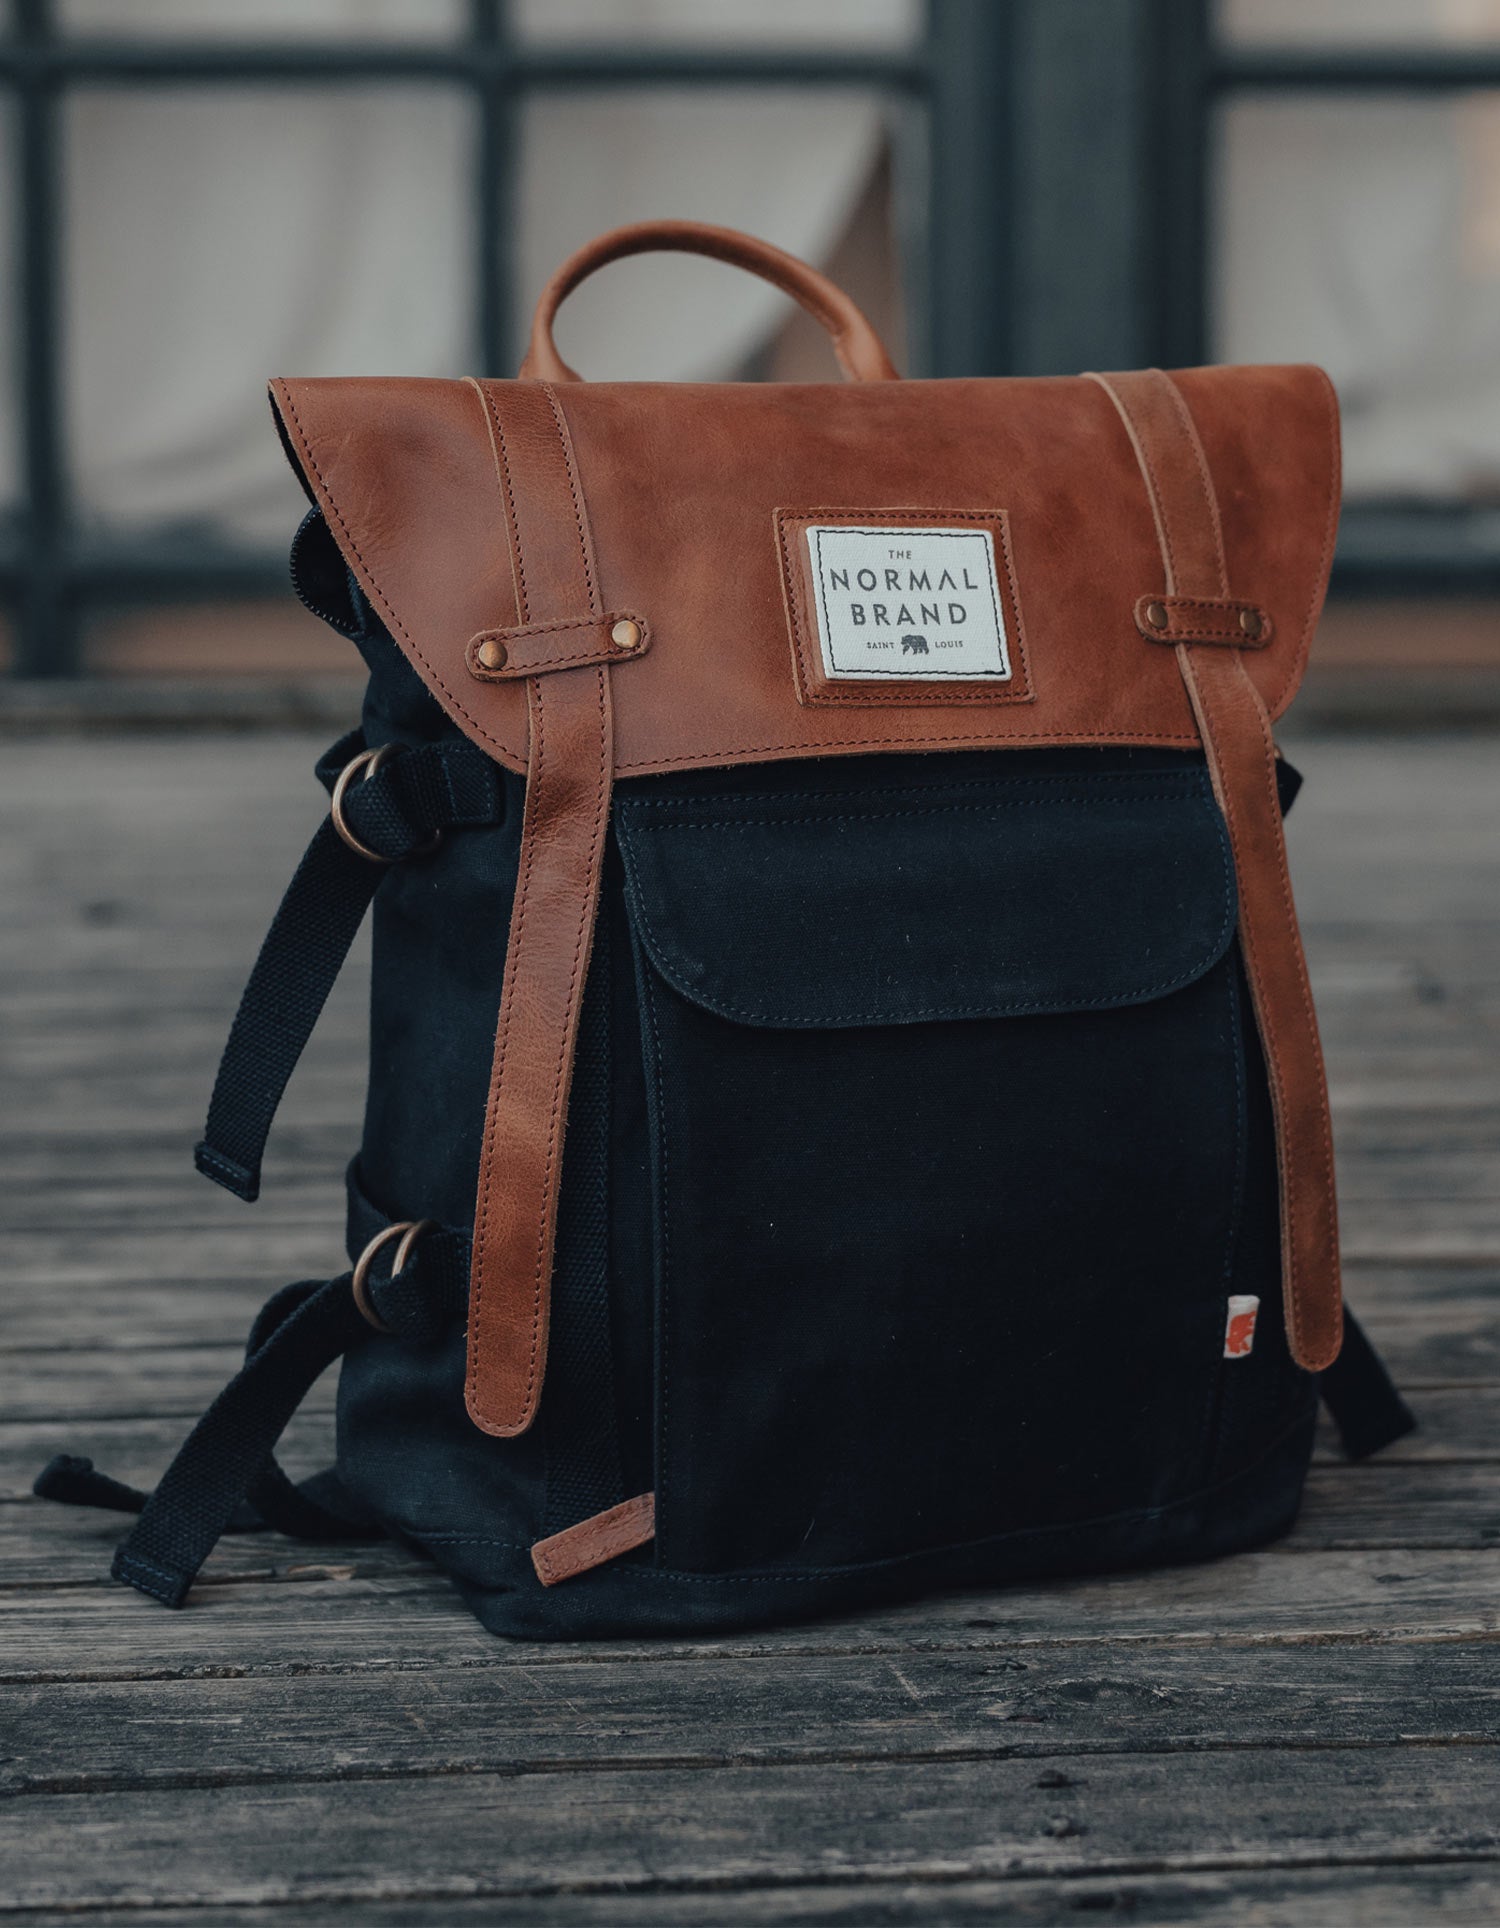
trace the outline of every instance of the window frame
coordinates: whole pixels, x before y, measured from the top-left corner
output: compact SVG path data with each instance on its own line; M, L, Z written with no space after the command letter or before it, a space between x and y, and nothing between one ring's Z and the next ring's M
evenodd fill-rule
M873 89L931 112L934 99L944 96L956 123L975 88L957 53L973 36L946 31L973 0L930 0L920 42L905 50L523 44L512 32L505 0L468 0L462 31L439 40L394 40L125 38L59 32L51 0L11 0L8 31L0 22L0 94L9 98L14 119L18 352L12 372L20 437L20 504L13 529L0 531L0 598L14 624L13 674L54 679L81 673L80 616L91 607L284 594L285 559L236 545L102 536L81 526L73 511L64 422L61 149L63 104L74 89L245 86L447 85L469 95L478 125L469 177L475 295L472 331L482 374L503 374L514 368L512 249L519 109L526 96L545 90L764 85ZM986 348L962 337L946 342L948 354L985 356ZM941 169L923 170L934 188Z
M1451 100L1463 92L1500 88L1500 45L1352 45L1329 43L1295 47L1216 41L1211 48L1204 101L1210 114L1224 101L1253 94L1328 98L1409 96ZM1345 503L1334 570L1334 589L1354 595L1487 595L1500 593L1500 512L1491 504L1371 498ZM1199 323L1203 360L1207 349L1206 293Z
M11 0L8 32L0 27L0 87L14 118L18 353L13 371L20 436L21 502L14 529L0 530L0 601L14 621L13 674L53 679L81 673L80 618L89 608L284 594L283 558L228 544L99 536L74 517L64 429L61 148L63 102L76 87L451 85L473 99L477 127L470 172L478 373L502 375L515 366L513 237L520 105L544 90L743 86L873 89L905 107L896 210L916 374L1066 373L1084 366L1187 365L1207 359L1208 182L1213 117L1223 99L1245 92L1448 94L1500 84L1500 48L1279 48L1225 44L1212 33L1209 0L928 0L916 43L894 50L529 43L514 36L505 0L468 0L463 31L436 41L130 39L59 33L51 0ZM1500 537L1493 509L1362 502L1346 510L1334 584L1355 594L1500 590Z

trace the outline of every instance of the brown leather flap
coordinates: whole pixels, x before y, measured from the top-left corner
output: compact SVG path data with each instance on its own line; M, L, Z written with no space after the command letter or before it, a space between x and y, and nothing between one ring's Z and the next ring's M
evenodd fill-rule
M611 668L620 774L844 752L1071 742L1198 746L1199 735L1172 651L1147 646L1135 622L1138 599L1166 590L1156 527L1129 437L1107 394L1093 380L1073 378L827 385L571 384L554 392L571 434L605 609L634 611L651 629L651 650ZM271 390L290 452L363 589L431 689L462 729L516 771L527 767L527 698L520 682L478 681L464 659L472 638L522 621L486 397L504 438L518 384L357 378L278 381ZM1028 701L1004 684L971 686L948 702L930 684L839 686L837 702L804 701L778 541L788 519L889 512L891 521L937 513L1003 526L1008 540L1016 655L1027 666ZM1270 641L1246 652L1245 669L1274 717L1296 689L1327 582L1339 500L1337 412L1328 378L1308 366L1186 370L1173 376L1198 428L1217 496L1231 592L1267 614Z

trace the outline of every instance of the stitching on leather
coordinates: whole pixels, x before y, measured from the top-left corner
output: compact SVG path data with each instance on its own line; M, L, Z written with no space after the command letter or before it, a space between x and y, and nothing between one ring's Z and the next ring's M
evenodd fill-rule
M792 633L794 666L800 695L806 700L811 695L811 679L807 661L802 627L795 588L795 573L789 546L789 517L784 511L776 510L775 518L783 561L784 598L788 609Z
M633 612L623 610L596 615L480 630L471 641L475 643L491 638L509 640L581 628L596 628L628 617L644 624L644 619Z
M1288 1183L1284 1121L1286 1113L1286 1088L1280 1056L1267 1039L1263 1013L1266 979L1261 967L1259 935L1253 918L1242 918L1240 936L1246 960L1265 1065L1272 1090L1280 1200L1285 1219L1284 1231L1285 1257L1295 1251L1295 1203L1292 1186ZM1211 745L1214 765L1222 775L1217 787L1220 805L1229 829L1231 848L1237 853L1243 847L1239 829L1238 801L1231 782L1223 775L1227 766L1219 750L1217 723L1212 697L1198 680L1198 670L1186 645L1178 648L1179 665L1196 696L1195 706L1206 742ZM1286 1267L1290 1275L1286 1281L1294 1351L1301 1352L1301 1329L1294 1268ZM1243 677L1243 666L1235 659L1229 659Z
M1132 420L1130 427L1135 440L1140 463L1145 473L1155 520L1167 573L1167 589L1169 594L1175 592L1178 574L1170 522L1162 489L1150 451L1145 439L1136 435L1135 425Z
M1328 441L1328 488L1325 510L1323 544L1298 645L1282 681L1274 695L1264 702L1268 712L1281 713L1289 700L1289 694L1300 681L1304 672L1323 592L1326 587L1337 531L1341 489L1338 410L1337 395L1331 380L1323 369L1315 367L1314 372L1322 394Z
M457 714L467 722L479 738L499 748L503 747L461 700L401 621L376 579L330 491L285 383L273 385L281 406L289 420L301 456L321 492L327 511L331 512L372 592L394 628L407 644Z
M521 902L521 914L515 936L518 977L522 959L526 957L523 939L524 925L531 906L530 882L533 868L536 840L535 824L543 808L543 795L547 779L545 736L545 701L542 686L534 681L528 687L530 724L534 735L535 750L527 785L528 795L535 793L535 807L529 824L523 827L523 842L529 835L530 845ZM519 1417L524 1417L534 1385L537 1349L537 1321L540 1291L541 1251L546 1242L545 1208L538 1231L539 1240L537 1265L534 1280L527 1373L522 1392ZM507 1039L514 998L513 979L505 991ZM550 1170L550 1148L544 1171Z
M1148 499L1166 571L1165 591L1170 596L1176 587L1176 566L1159 483L1152 461L1124 399L1109 378L1090 370L1087 377L1103 390L1123 427L1146 483Z
M541 387L551 410L560 440L573 507L590 607L596 616L600 614L602 605L597 592L587 524L584 515L581 486L576 467L569 428L554 388L550 383L541 383Z
M1274 626L1268 612L1249 599L1166 596L1157 598L1147 594L1138 598L1133 612L1137 627L1147 639L1170 645L1178 641L1209 641L1227 643L1236 647L1255 650L1267 647L1274 637ZM1145 608L1153 602L1159 602L1168 620L1165 628L1156 628L1145 619ZM1237 618L1248 612L1258 617L1260 626L1255 635L1246 635Z
M1298 1250L1296 1188L1292 1179L1284 1122L1288 1111L1288 1093L1280 1053L1269 1045L1262 1017L1266 980L1260 961L1260 941L1251 919L1242 920L1241 936L1251 982L1257 1025L1273 1095L1280 1198L1284 1215L1284 1265L1289 1334L1295 1354L1303 1356L1305 1327ZM1310 1066L1317 1078L1325 1075L1301 944L1297 932L1277 799L1274 831L1279 839L1277 870L1284 912L1293 935L1293 963L1311 1050ZM1231 659L1240 686L1225 696L1248 698L1255 709L1265 764L1274 790L1274 750L1266 714L1239 658ZM1325 1187L1322 1195L1332 1199L1333 1154L1326 1102L1320 1105L1319 1153ZM1236 826L1237 804L1228 781L1217 786L1234 849L1241 848ZM1183 674L1193 672L1202 717L1210 734L1215 732L1211 700L1196 681L1196 667L1187 662ZM1180 664L1188 656L1185 647L1179 650ZM1215 750L1215 758L1221 770L1225 766Z
M1258 650L1267 646L1270 640L1269 634L1250 639L1237 629L1215 628L1206 623L1174 623L1159 631L1137 616L1136 627L1146 640L1169 647L1182 643L1240 649Z
M1326 587L1337 530L1341 491L1341 464L1337 394L1331 380L1322 368L1315 370L1323 396L1329 447L1328 472L1329 478L1324 541L1298 648L1284 681L1268 708L1280 712L1288 698L1288 694L1304 672L1323 591Z
M1245 610L1264 616L1264 612L1259 605L1248 599L1232 598L1227 594L1222 597L1208 597L1174 596L1162 598L1168 606L1169 615L1174 610L1201 610L1210 614L1223 614Z
M1181 643L1233 648L1256 647L1254 643L1248 643L1242 634L1224 630L1214 630L1205 625L1192 624L1156 632L1150 631L1144 626L1140 626L1145 639L1171 646Z
M485 1288L490 1256L488 1236L500 1124L498 1100L507 1057L513 1001L512 990L522 950L522 935L530 903L530 882L535 854L534 818L539 806L540 783L527 780L520 846L526 857L519 875L501 990L500 1005L479 1177L471 1272L472 1313L466 1377L466 1397L471 1405L475 1402L479 1380L477 1334L482 1328ZM539 777L544 758L544 724L539 693L533 684L530 692L537 700L528 703L533 771Z
M1265 771L1269 778L1280 887L1314 1075L1324 1075L1306 968L1296 924L1274 775L1274 747L1267 712L1238 652L1226 660L1224 672L1209 668L1201 682L1190 644L1181 640L1176 647L1177 660L1216 777L1215 786L1237 864L1242 842L1238 827L1238 806L1218 741L1216 704L1221 677L1225 701L1248 701L1253 711ZM1301 1269L1298 1259L1297 1202L1285 1127L1288 1109L1287 1085L1280 1060L1263 1018L1267 981L1261 967L1259 937L1252 918L1241 918L1241 935L1275 1114L1279 1191L1283 1217L1283 1271L1289 1338L1299 1358L1305 1353ZM1227 579L1215 499L1193 418L1174 382L1155 371L1174 399L1176 420L1194 453L1199 485L1213 522L1221 593L1227 597ZM1326 1099L1320 1109L1319 1150L1325 1183L1323 1197L1333 1198L1332 1147ZM1124 405L1116 398L1152 490L1158 486L1146 439L1136 434ZM1163 517L1157 519L1165 556L1170 535Z
M598 644L571 655L550 657L497 671L487 671L482 664L475 664L474 673L478 679L497 683L512 682L527 677L575 667L597 665L611 659L604 654L605 645Z
M529 1414L536 1385L541 1347L542 1315L556 1204L555 1176L566 1091L568 1061L573 1042L573 1027L565 1023L552 1079L553 1095L547 1130L547 1148L543 1171L542 1210L538 1220L527 1367L522 1404L523 1414ZM599 757L592 802L594 826L586 862L585 878L597 881L600 839L607 823L610 762L607 671L601 668L595 671L599 724L595 737ZM559 435L572 501L591 608L598 610L584 521L566 425L550 385L542 384ZM581 909L563 1007L566 1014L574 1010L579 973L591 933L596 892L588 891ZM539 794L542 787L543 684L533 679L529 684L538 738L538 752L533 780Z
M498 1102L489 1102L487 1110L479 1178L471 1273L472 1318L466 1375L466 1399L476 1404L479 1377L478 1346L472 1341L482 1327L484 1299L490 1257L488 1237L500 1125ZM503 970L498 1028L493 1049L492 1100L498 1100L508 1054L513 985L522 948L522 937L530 902L530 883L535 847L533 828L540 785L528 781L524 800L521 845L527 858L519 877L513 911L514 924ZM498 416L487 390L471 381L493 425L492 450L505 508L519 610L524 619L529 613L522 550ZM529 735L534 730L528 761L539 774L543 757L541 704L528 704Z
M1154 371L1159 382L1164 384L1193 455L1197 482L1204 503L1213 540L1219 595L1228 597L1228 577L1220 516L1216 495L1208 469L1206 459L1191 410L1176 383L1162 371Z
M1004 570L1010 602L1010 611L1014 618L1016 631L1015 642L1022 680L1027 693L1027 700L1034 700L1035 694L1031 682L1030 665L1011 543L1009 516L1002 511L997 518L1000 535L1001 566Z
M502 1014L492 1081L497 1097L503 1086L508 1052L513 991L530 908L536 822L546 781L546 706L539 678L526 678L532 742L522 836L528 857L518 887L515 924L502 986ZM510 1423L529 1419L538 1377L548 1256L555 1217L557 1159L572 1028L565 1025L553 1078L553 1100L549 1117L531 1301L528 1355L520 1409ZM606 824L610 770L607 671L596 669L600 727L597 731L598 762L593 799L594 829L587 860L587 875L593 879L598 869L600 839ZM481 1171L481 1193L475 1236L474 1325L481 1319L488 1223L498 1132L498 1105L493 1123L487 1125ZM558 433L573 506L583 568L592 610L599 613L581 504L565 421L549 386L542 384ZM593 895L582 907L564 1009L572 1011L581 961L591 932ZM477 1379L477 1357L471 1352L467 1385L472 1389ZM487 393L481 389L493 420L499 421ZM514 552L519 559L522 548L518 534Z
M1326 1076L1306 965L1295 913L1274 775L1275 751L1266 713L1241 663L1235 662L1247 696L1253 707L1263 750L1263 767L1276 808L1272 825L1277 847L1277 877L1287 929L1291 932L1292 962L1305 1023L1310 1068L1326 1093ZM1318 1138L1324 1184L1319 1195L1334 1201L1334 1163L1329 1112L1326 1099L1318 1105L1319 1125ZM1299 1354L1304 1330L1300 1267L1293 1267L1292 1318ZM1289 1227L1295 1244L1295 1207L1291 1182L1284 1188ZM1336 1219L1331 1231L1336 1241Z
M1179 620L1169 617L1168 627L1158 632L1164 640L1182 640L1186 641L1213 640L1233 641L1239 646L1253 648L1260 639L1247 637L1238 626L1215 626L1207 620L1195 621L1190 616Z
M556 1206L555 1174L560 1140L560 1127L566 1099L566 1071L574 1040L573 1027L565 1026L553 1074L553 1100L548 1122L548 1145L543 1174L544 1209L539 1222L533 1289L530 1343L524 1396L526 1408L530 1408L539 1363L542 1302L547 1285L547 1265ZM596 737L599 754L593 801L594 827L586 863L586 877L597 880L600 842L608 821L609 764L609 734L605 724L608 703L607 672L601 668L596 671L600 724ZM581 908L564 1005L565 1011L573 1011L581 966L591 937L596 894L590 892ZM539 725L542 706L541 685L535 682Z
M917 743L906 737L804 739L788 742L721 748L711 756L695 753L649 758L619 766L619 775L650 775L682 765L705 769L732 760L788 753L803 754L822 749L849 751L861 749L886 749L916 752L939 747L1001 749L1014 742L1029 742L1060 747L1082 747L1113 742L1145 747L1197 749L1202 741L1196 732L1171 734L1134 731L1097 731L1066 733L1042 729L1009 731L1003 739L977 734L972 730L938 736L923 736Z
M639 1495L535 1543L530 1550L535 1568L545 1583L555 1583L588 1571L642 1545L650 1536L640 1530L649 1523L654 1534L654 1496ZM556 1554L559 1543L576 1545L581 1540L587 1543L587 1556L576 1555L559 1564Z
M816 520L822 518L853 520L888 518L896 517L939 524L953 521L992 522L1005 512L995 510L979 511L907 506L883 507L875 509L858 509L846 507L817 506L804 509L777 509L776 516L798 520Z
M493 425L491 441L497 476L500 483L507 521L507 532L519 614L523 623L529 619L529 598L525 577L524 550L513 490L511 472L503 427L489 390L472 377L468 380L480 396L488 418Z

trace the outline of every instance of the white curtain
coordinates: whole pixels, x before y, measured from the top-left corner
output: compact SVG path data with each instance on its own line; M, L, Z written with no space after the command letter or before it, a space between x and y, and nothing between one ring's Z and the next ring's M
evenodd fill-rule
M1216 178L1214 354L1224 360L1312 360L1327 366L1340 392L1344 425L1346 491L1351 495L1494 499L1500 492L1500 95L1323 95L1242 98L1223 114ZM1254 44L1493 45L1500 37L1500 0L1221 0L1220 28L1231 40Z
M69 94L65 128L65 391L73 489L82 516L124 532L195 523L270 545L283 539L300 503L268 426L262 388L270 373L462 374L474 367L470 102L460 89L400 87L83 89ZM1240 98L1222 111L1214 170L1213 353L1224 360L1316 359L1331 368L1344 402L1349 493L1494 497L1500 481L1500 98L1299 96ZM519 332L537 290L558 260L601 228L653 215L688 215L749 228L815 260L828 256L884 141L883 104L859 93L753 90L594 92L534 97L524 109L516 259ZM718 377L732 372L776 327L779 296L714 264L656 256L615 266L572 297L558 326L563 353L593 377ZM519 30L534 39L900 46L920 31L919 0L514 0ZM148 34L439 37L461 29L464 0L59 0L67 30ZM1500 37L1500 0L1222 0L1219 29L1239 40L1483 41ZM0 384L0 507L17 494L13 394ZM0 250L13 248L10 197L0 195ZM0 336L10 337L15 315L0 291Z
M73 486L80 515L119 531L197 524L265 544L284 539L301 503L269 424L263 385L271 373L457 375L473 369L471 105L463 89L405 85L376 87L86 89L69 96L65 129L66 404ZM602 92L531 99L523 115L516 324L522 334L536 293L558 260L602 228L655 215L692 216L747 228L817 261L836 241L881 149L883 106L857 92L719 90ZM571 299L558 329L565 354L593 377L714 378L730 373L774 328L783 298L763 284L714 264L657 256L619 265ZM519 25L539 38L897 42L917 31L917 0L530 0ZM64 23L74 30L420 36L454 30L461 10L437 0L66 0Z
M1329 369L1341 396L1348 495L1494 499L1500 491L1500 102L1473 98L1449 105L1426 100L1244 101L1224 118L1214 354L1227 361L1315 361Z

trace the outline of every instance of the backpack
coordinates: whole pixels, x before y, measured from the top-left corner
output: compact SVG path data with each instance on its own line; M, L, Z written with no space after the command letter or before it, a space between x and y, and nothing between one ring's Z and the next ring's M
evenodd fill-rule
M374 914L369 1096L361 1148L348 1170L348 1272L278 1291L255 1323L245 1360L149 1498L68 1457L38 1480L44 1496L141 1512L114 1575L176 1606L221 1532L268 1527L318 1540L392 1534L440 1564L492 1631L540 1639L738 1628L951 1588L1223 1555L1283 1533L1296 1515L1321 1391L1356 1455L1414 1423L1356 1325L1342 1313L1327 1089L1282 839L1298 780L1270 733L1298 684L1329 573L1339 496L1336 402L1313 367L1206 368L1048 379L901 381L858 308L812 268L740 233L665 221L608 234L569 260L543 294L520 380L276 380L270 390L280 438L312 504L292 549L294 587L369 666L363 721L317 765L332 802L275 918L229 1035L197 1167L250 1201L277 1102L367 908ZM845 384L584 384L556 353L551 322L567 292L606 261L655 248L697 251L770 278L829 329ZM296 1485L272 1451L313 1379L339 1359L337 1468Z

